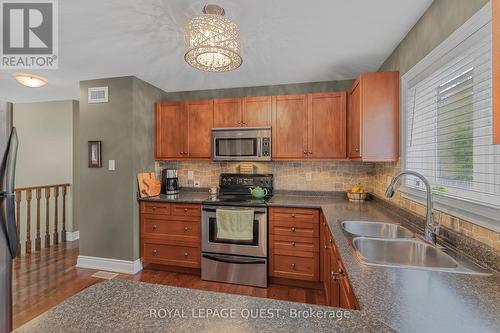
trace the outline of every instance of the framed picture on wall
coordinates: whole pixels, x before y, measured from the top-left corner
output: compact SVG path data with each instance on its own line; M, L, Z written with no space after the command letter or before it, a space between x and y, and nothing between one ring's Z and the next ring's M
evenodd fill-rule
M91 168L101 168L102 166L101 151L101 141L88 141L88 167Z

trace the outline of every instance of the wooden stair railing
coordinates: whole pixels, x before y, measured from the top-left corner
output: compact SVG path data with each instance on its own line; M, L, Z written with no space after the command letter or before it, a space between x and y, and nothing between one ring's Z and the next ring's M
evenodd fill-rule
M28 254L34 251L38 251L42 248L41 231L41 207L42 191L45 195L45 224L44 247L47 248L60 242L66 242L66 198L70 184L57 184L49 185L19 188L15 189L16 207L16 223L19 241L18 246L18 252L21 256L21 239L20 231L22 224L21 217L21 213L23 194L26 201L26 231L25 250L24 254ZM33 193L35 193L36 205L36 230L34 240L34 250L32 247L32 226L31 204L33 197ZM59 233L59 200L60 192L62 195L62 223L61 230ZM50 218L51 198L53 199L54 215L53 224ZM52 224L54 232L51 238L50 229Z

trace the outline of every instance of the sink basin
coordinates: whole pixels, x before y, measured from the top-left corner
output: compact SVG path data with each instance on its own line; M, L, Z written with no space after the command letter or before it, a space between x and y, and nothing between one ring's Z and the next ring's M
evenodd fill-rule
M381 222L359 221L343 221L341 224L344 230L353 235L358 236L370 237L379 238L413 238L414 234L409 230L399 225L388 223Z
M451 257L439 249L422 241L415 239L382 239L359 237L353 238L353 244L362 260L368 264L385 266L408 267L413 267L433 269L454 269L458 267L458 263Z

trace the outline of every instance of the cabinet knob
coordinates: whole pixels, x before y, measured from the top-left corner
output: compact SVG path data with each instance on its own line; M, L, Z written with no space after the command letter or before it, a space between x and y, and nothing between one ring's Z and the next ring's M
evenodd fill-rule
M334 281L337 281L338 279L338 277L336 273L335 272L331 272L331 276Z
M296 243L294 242L292 242L292 246L295 247L296 245Z
M246 122L241 123L244 125L246 125Z
M344 271L341 267L340 269L339 267L338 272L340 275L344 275Z
M330 245L331 244L333 244L333 240L331 237L329 240Z
M154 256L155 255L157 254L157 250L155 248L153 251Z
M308 152L309 155L312 155L312 151L310 149Z
M291 217L294 218L297 216L295 214L291 214Z
M188 227L184 227L184 231L187 232L189 230Z
M157 208L158 207L154 206L153 205L152 210L156 210Z
M152 228L154 231L155 229L156 231L157 225L153 225Z
M295 232L295 227L292 227L291 230L293 232Z
M241 122L238 122L238 125L241 125Z
M184 208L184 211L185 213L189 211L188 210L187 208Z
M295 269L296 265L297 264L293 263L291 265L292 269Z
M187 257L188 255L187 251L186 253L185 251L184 256Z
M303 153L305 155L307 155L307 150L304 150Z
M359 148L355 148L355 151L358 152L361 150Z

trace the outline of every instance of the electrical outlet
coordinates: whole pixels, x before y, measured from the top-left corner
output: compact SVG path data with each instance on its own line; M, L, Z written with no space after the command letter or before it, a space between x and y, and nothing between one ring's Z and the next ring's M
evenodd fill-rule
M113 171L115 171L115 160L109 160L108 163L108 170Z
M188 181L189 180L193 180L194 178L194 172L190 170L189 170L187 174Z
M306 171L305 176L306 181L312 181L312 174L311 172L307 172Z
M194 183L194 187L198 188L202 185L201 184L199 180L195 180Z

